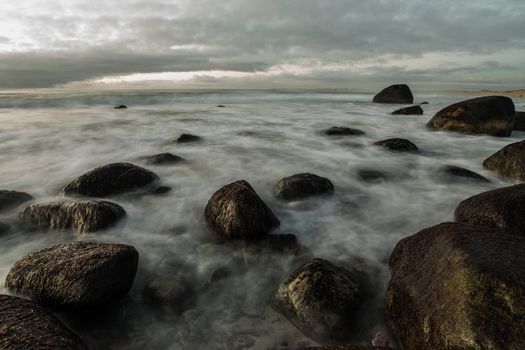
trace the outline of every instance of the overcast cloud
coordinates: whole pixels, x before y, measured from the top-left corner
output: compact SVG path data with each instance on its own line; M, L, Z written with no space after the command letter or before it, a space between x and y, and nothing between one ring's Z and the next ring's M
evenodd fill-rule
M123 80L136 83L137 79L175 81L175 85L218 87L358 87L362 84L380 84L399 81L457 85L517 87L525 85L525 0L514 0L462 2L447 0L426 1L418 0L259 0L123 0L119 1L97 0L8 0L0 2L0 88L52 87L57 85L76 86L117 83ZM158 73L163 72L199 72L181 79L178 75L132 75L136 73Z

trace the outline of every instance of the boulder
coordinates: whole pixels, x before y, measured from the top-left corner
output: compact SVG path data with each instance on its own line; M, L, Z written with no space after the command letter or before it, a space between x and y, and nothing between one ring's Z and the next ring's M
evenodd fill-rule
M184 159L183 158L178 156L171 153L161 153L159 154L154 155L146 157L145 156L146 163L152 165L170 165L178 163L184 161Z
M362 293L360 285L351 272L322 259L313 259L296 270L281 284L274 296L274 304L276 309L284 315L300 330L307 336L317 341L340 341L348 338L352 330L352 324L356 312L362 301Z
M111 163L91 170L74 180L63 188L62 193L66 195L80 195L92 197L106 197L135 191L153 186L159 179L158 175L148 170L129 163Z
M483 162L483 166L487 169L497 172L500 176L512 179L519 182L525 182L525 141L520 141L506 146L488 158Z
M427 127L434 130L444 130L457 132L467 134L485 134L495 136L510 136L514 125L515 113L515 108L512 99L502 96L487 96L466 100L449 106L436 113L432 119L427 123Z
M166 307L172 309L180 309L193 295L193 289L190 283L181 275L169 275L165 274L163 275L159 275L154 277L148 281L143 291L144 297L159 306Z
M517 111L515 113L515 119L514 126L513 130L520 131L525 131L525 112Z
M380 92L373 98L373 102L377 103L381 103L412 104L413 102L413 95L408 85L404 84L399 84L397 85L392 85L384 89Z
M452 165L447 165L441 168L440 168L439 172L447 179L452 181L455 180L464 180L489 183L491 181L480 175L467 169L460 167Z
M115 106L114 109L125 109L129 108L125 105L117 105L119 106Z
M463 223L487 227L494 230L498 230L517 235L525 236L525 184L523 184L498 189L482 193L468 198L462 201L455 210L455 221Z
M412 106L399 109L393 112L392 111L392 115L422 115L424 111L423 110L420 105L414 105L416 106Z
M277 197L286 200L295 200L313 196L316 196L326 194L332 194L334 191L334 187L331 181L327 178L309 173L300 173L302 174L297 174L284 178L277 182L276 187L276 193Z
M349 127L334 126L324 131L324 134L330 136L358 136L363 135L366 133L358 129L348 128Z
M374 145L382 147L394 152L403 152L416 153L418 152L418 148L415 144L408 140L400 138L393 138L375 142Z
M4 295L0 295L0 349L19 350L35 349L88 350L86 344L77 336L64 326L60 320L40 306L32 301L12 296Z
M134 247L128 245L81 241L68 244L63 244L32 253L24 257L13 265L6 278L6 288L11 291L26 296L47 306L58 309L92 311L109 304L127 294L133 283L137 269L138 261L138 253Z
M59 202L31 205L25 208L21 215L21 220L52 230L61 230L72 229L79 233L89 233L105 229L114 225L126 215L125 210L119 205L115 203L107 201L100 201L88 200L90 201L66 202Z
M386 306L398 337L404 349L525 349L525 320L522 316L525 310L525 237L498 232L488 228L457 223L444 223L424 230L399 242L390 257L391 277L386 295Z
M198 142L202 140L203 139L199 136L183 133L185 134L181 134L175 141L177 143L187 143Z
M13 191L7 190L0 190L0 212L11 209L32 199L32 196L24 192Z
M229 240L236 239L240 239L250 241L258 240L262 238L275 228L280 225L280 221L266 204L262 200L248 182L244 180L239 180L224 186L214 193L208 202L205 209L205 217L211 228L222 237Z

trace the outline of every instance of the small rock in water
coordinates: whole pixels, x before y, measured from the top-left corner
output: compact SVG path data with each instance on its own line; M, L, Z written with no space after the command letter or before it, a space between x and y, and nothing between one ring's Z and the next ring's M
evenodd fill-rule
M160 186L151 191L151 193L156 195L160 195L168 193L172 191L172 188L168 186Z
M193 289L188 281L183 277L179 275L159 275L151 279L146 285L143 291L144 297L157 305L167 307L171 309L180 309L193 295Z
M416 145L410 141L405 139L399 138L393 138L389 139L376 142L373 144L387 149L394 152L402 152L417 153L418 149Z
M178 163L184 161L184 158L178 156L171 153L162 153L154 155L146 157L145 156L146 163L152 165L169 165Z
M324 134L330 136L358 136L363 135L366 133L360 130L346 127L338 127L334 126L324 131Z
M118 105L120 106L115 106L114 109L125 109L129 108L125 105Z
M391 175L384 172L378 170L368 169L360 169L362 170L358 170L357 175L359 179L365 182L372 183L377 183L389 180L391 177Z
M34 199L32 196L24 192L13 191L7 190L0 190L0 212L11 209L30 200Z
M225 108L227 106L223 105L217 105L217 107L221 108Z
M316 196L326 194L332 194L334 191L334 187L331 181L327 178L309 173L300 173L302 174L297 174L281 179L276 185L276 193L277 197L286 200L295 200L313 196Z
M483 162L483 166L487 169L497 172L500 176L512 179L519 182L525 182L525 141L520 141L506 146L488 158Z
M467 169L460 167L452 165L446 165L439 170L447 179L452 180L456 180L460 179L481 182L485 182L487 183L491 181L480 175Z
M421 102L420 105L426 105L430 103L426 101L425 101L423 102Z
M415 105L417 106L406 107L401 109L395 110L397 111L392 112L392 115L422 115L424 111L423 110L419 105Z
M185 134L180 135L175 141L177 143L189 143L198 142L202 140L203 139L199 136L194 135L185 133Z
M378 103L391 103L404 104L402 103L413 104L413 95L408 85L404 84L400 84L396 85L392 85L384 89L374 97L373 102Z

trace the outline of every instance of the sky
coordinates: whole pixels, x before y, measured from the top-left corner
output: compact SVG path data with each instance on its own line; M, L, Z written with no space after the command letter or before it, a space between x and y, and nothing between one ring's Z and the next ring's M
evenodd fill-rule
M235 0L1 0L0 5L0 89L140 87L243 88L328 88L371 89L390 83L412 83L431 88L510 89L525 87L525 0L472 1L442 0Z

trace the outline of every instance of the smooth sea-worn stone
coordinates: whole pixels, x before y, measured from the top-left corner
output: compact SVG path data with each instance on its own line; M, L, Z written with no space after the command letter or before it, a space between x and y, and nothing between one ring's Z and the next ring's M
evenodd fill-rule
M296 270L281 284L274 296L274 304L276 309L284 315L300 330L307 336L318 341L334 341L338 342L349 337L356 312L362 301L362 293L359 283L352 273L323 259L313 259Z
M161 153L159 154L154 155L146 157L145 156L146 163L152 165L170 165L179 163L185 160L183 158L179 156L178 156L171 153Z
M31 205L25 208L21 215L21 220L52 230L61 230L72 229L79 233L89 233L109 228L126 216L125 210L119 205L113 202L105 201L85 200L87 201L69 202L59 202Z
M373 98L373 102L378 103L382 103L413 104L413 95L408 85L404 84L398 84L396 85L392 85L384 89L380 92Z
M418 152L418 148L415 144L408 140L400 138L393 138L375 142L374 145L382 147L394 152L403 152L416 153Z
M494 171L503 177L512 179L518 182L525 182L525 141L520 141L506 146L488 158L483 162L483 166L487 169Z
M366 134L362 130L351 128L339 126L335 126L328 129L324 130L324 134L330 136L358 136Z
M523 236L525 236L525 184L521 184L497 189L479 194L468 198L462 201L455 210L455 220L458 222L487 227L492 229Z
M189 143L198 142L202 140L203 139L199 136L183 133L185 134L181 134L175 141L177 143Z
M224 186L214 193L208 202L205 209L205 217L211 228L222 237L228 239L238 239L252 241L261 239L280 224L279 220L259 196L248 182L244 180L239 180Z
M514 130L519 131L525 131L525 112L517 111L516 110L515 115Z
M27 193L23 192L6 190L0 190L0 212L11 209L20 205L34 198Z
M446 165L439 169L439 172L447 179L452 181L457 180L464 180L478 182L483 182L488 183L490 181L481 175L467 169L460 167L452 165Z
M57 309L93 311L98 308L106 306L127 294L133 283L137 269L138 261L138 253L134 247L128 245L82 241L68 244L63 244L31 253L16 262L9 272L6 278L6 288L11 291L28 297L44 305Z
M284 178L277 182L276 187L276 193L277 197L286 200L295 200L313 196L316 196L326 194L332 194L334 191L334 187L331 181L327 178L309 173L300 173L302 174L297 174Z
M512 99L502 96L487 96L466 100L449 106L436 113L432 119L427 123L427 127L434 130L443 130L469 134L485 134L495 136L510 136L514 126L515 114L515 108Z
M158 175L148 170L129 163L112 163L94 169L87 172L71 182L63 188L62 193L66 195L80 195L92 197L106 197L145 189L153 186L159 179Z
M392 115L422 115L424 111L423 110L420 105L414 105L416 106L412 106L399 109L393 112L392 111Z
M88 350L86 344L77 336L64 326L60 320L36 303L32 301L8 295L0 295L0 349L11 350L26 350L30 349L45 350Z
M391 277L386 296L386 306L398 337L404 349L525 349L525 320L522 316L525 310L525 237L499 232L489 228L458 223L444 223L421 231L400 241L396 246L390 257Z

